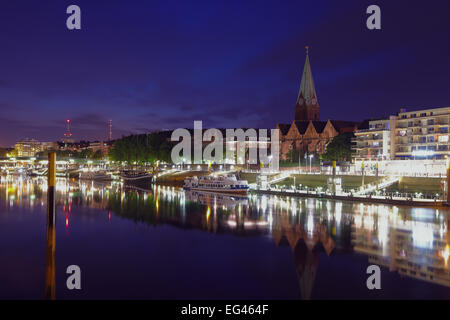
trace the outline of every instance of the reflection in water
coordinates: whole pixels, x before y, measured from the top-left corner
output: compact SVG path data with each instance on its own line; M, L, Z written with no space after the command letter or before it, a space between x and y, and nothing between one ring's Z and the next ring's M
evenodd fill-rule
M147 189L132 187L113 182L99 184L94 182L63 179L57 179L57 206L62 207L65 214L65 228L69 230L72 206L80 206L101 209L108 213L108 222L116 216L151 225L169 224L181 228L202 230L215 233L227 233L239 236L270 236L277 246L289 246L292 252L302 298L310 299L321 256L330 256L344 252L355 252L368 256L368 263L382 265L402 275L450 287L449 250L449 211L426 208L415 208L370 204L338 202L328 200L252 195L247 198L239 198L217 194L184 191L174 187L152 186ZM25 209L46 205L46 179L15 179L3 177L1 181L0 201L6 204L6 209L17 206ZM54 246L47 246L47 253L54 253ZM46 238L54 240L54 230L48 229L53 233ZM92 211L78 211L82 214L91 215Z
M403 275L448 286L450 286L450 277L448 263L449 234L448 230L449 216L436 210L414 208L410 209L410 217L401 216L397 207L380 206L361 207L359 211L355 213L355 221L353 233L354 250L368 255L370 263L386 266L391 271L396 271Z
M45 298L47 299L54 300L55 298L56 279L55 274L55 255L56 239L55 216L55 212L50 208L48 209L54 212L48 212L47 224L46 237L46 263L45 286Z

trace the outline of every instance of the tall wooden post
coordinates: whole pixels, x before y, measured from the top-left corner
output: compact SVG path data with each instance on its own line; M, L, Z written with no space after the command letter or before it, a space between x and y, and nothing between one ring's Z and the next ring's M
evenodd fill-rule
M55 276L55 253L56 231L55 225L56 223L55 200L56 165L56 156L54 152L48 154L48 179L47 202L47 221L46 244L46 264L45 287L45 299L55 299L55 285L56 281Z

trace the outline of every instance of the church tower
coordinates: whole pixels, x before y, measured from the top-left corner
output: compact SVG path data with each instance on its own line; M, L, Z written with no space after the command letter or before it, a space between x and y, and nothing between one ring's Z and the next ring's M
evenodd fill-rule
M309 58L308 46L306 46L306 59L303 71L298 97L295 109L295 120L298 121L318 121L320 116L320 108L318 103L311 69L310 65Z

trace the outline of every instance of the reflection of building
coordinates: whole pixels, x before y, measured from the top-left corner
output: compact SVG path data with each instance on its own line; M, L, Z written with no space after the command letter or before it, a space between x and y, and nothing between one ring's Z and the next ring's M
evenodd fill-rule
M353 254L349 235L354 237L355 251L369 255L369 262L387 266L401 274L448 286L449 273L448 264L449 217L444 210L404 208L372 204L368 205L312 199L251 195L247 200L233 202L232 197L222 198L210 194L192 195L195 203L191 202L191 195L173 187L153 186L148 191L137 186L135 191L118 182L96 183L58 178L56 183L57 205L65 216L65 225L68 233L71 229L71 212L76 212L78 217L106 222L116 216L151 225L167 225L210 232L264 237L264 242L270 235L275 243L272 247L279 246L283 257L291 258L290 270L296 272L297 276L282 278L292 280L295 285L299 285L302 298L306 299L323 296L325 283L319 279L337 265L340 274L347 274L348 270L339 268L338 256L342 251ZM20 183L8 176L0 182L0 199L7 207L18 207L22 210L35 207L46 208L46 178L27 179ZM360 263L362 259L349 259L341 256L346 260L345 267ZM325 289L331 291L336 290L337 284L347 281L342 279ZM261 255L276 263L280 262L278 254L275 260L263 251ZM78 206L100 210L78 210ZM261 241L257 240L254 245L261 246ZM355 226L351 233L350 223ZM326 257L336 255L332 260ZM215 249L210 245L210 253Z
M447 159L449 152L449 136L450 114L450 107L427 109L407 112L404 108L397 115L391 116L387 120L370 121L370 129L356 132L356 158L365 160L374 159L395 159L399 160L406 159L416 160L433 159ZM383 148L381 148L381 142L383 142Z
M318 101L309 60L308 50L306 53L306 59L295 109L295 116L294 121L290 124L277 124L277 129L280 129L280 159L286 160L289 152L296 151L314 153L323 153L327 145L334 137L340 133L355 131L359 127L357 122L329 120L327 121L319 121L320 109Z
M402 275L450 287L450 270L448 264L448 249L449 237L447 226L449 221L442 221L438 224L426 221L397 220L382 212L377 215L356 215L354 228L352 235L355 251L368 255L370 263L388 267L390 271L396 271Z
M15 144L15 150L17 154L18 157L32 157L42 150L41 147L41 143L38 141L34 139L28 139L28 138L20 141Z
M185 191L185 197L187 201L192 201L211 207L218 207L234 209L238 205L247 205L248 201L247 197L232 196L218 193L207 192L195 191Z
M327 227L317 223L314 227L309 221L307 228L298 224L294 226L288 220L284 214L279 220L279 224L273 227L272 234L275 242L277 246L288 244L294 253L294 260L298 277L300 288L302 298L306 300L310 299L319 262L319 254L323 249L329 257L335 246L334 241L328 231Z

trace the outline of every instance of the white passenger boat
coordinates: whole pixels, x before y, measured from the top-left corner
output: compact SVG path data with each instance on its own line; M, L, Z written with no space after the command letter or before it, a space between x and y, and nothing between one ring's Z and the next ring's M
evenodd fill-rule
M248 205L248 197L245 195L220 193L191 190L190 191L186 191L185 195L185 199L188 201L196 202L206 206L215 207L215 206L225 208L232 208L238 205Z
M31 177L42 176L47 175L48 168L42 168L40 169L29 169L27 172L27 174Z
M246 180L237 180L236 176L232 175L225 176L213 176L195 177L197 176L186 178L184 181L184 190L195 190L211 192L219 192L223 193L243 195L247 195L249 187Z

